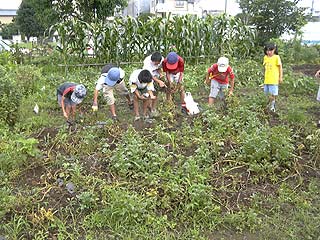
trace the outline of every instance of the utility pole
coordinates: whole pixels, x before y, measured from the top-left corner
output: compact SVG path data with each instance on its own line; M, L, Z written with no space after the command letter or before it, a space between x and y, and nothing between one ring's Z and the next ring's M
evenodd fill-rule
M141 8L140 5L140 0L133 0L133 16L136 17L140 15Z
M225 0L225 11L223 12L227 13L227 0Z
M311 18L313 16L314 6L314 0L312 0L311 11Z

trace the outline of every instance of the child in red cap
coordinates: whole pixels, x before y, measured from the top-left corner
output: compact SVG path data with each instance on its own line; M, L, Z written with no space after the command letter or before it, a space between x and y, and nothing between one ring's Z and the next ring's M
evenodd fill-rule
M172 94L176 92L180 92L180 99L182 106L182 108L185 108L185 104L184 100L185 96L185 92L183 84L184 65L184 61L182 57L180 56L175 52L170 52L164 60L163 63L163 70L166 74L166 79L167 83L166 84L168 88L167 91L167 100L170 101L172 100Z

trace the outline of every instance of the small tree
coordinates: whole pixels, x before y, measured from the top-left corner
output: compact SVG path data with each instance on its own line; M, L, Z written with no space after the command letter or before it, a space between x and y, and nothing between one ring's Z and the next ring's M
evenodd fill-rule
M42 28L37 20L35 16L35 12L31 4L30 5L27 1L23 1L20 6L17 12L16 21L21 33L25 34L28 38L31 36L39 36L42 31Z
M242 10L242 14L238 15L249 25L256 26L258 38L257 39L259 44L261 45L272 38L276 38L280 37L284 33L288 32L294 33L298 33L301 29L307 22L308 15L305 12L305 8L299 7L298 8L297 3L301 0L277 0L273 1L267 0L238 0L239 5Z
M128 0L71 0L73 1L67 0L56 0L52 2L59 13L61 19L65 19L71 16L78 18L80 20L90 23L96 20L104 22L106 21L107 17L114 15L116 8L122 8L128 5Z
M12 22L8 24L1 24L1 28L0 35L5 39L12 39L12 35L17 35L18 33L18 27L16 23L14 22Z
M43 35L44 31L54 24L58 21L58 14L53 10L51 0L23 0L17 12L16 21L19 30L29 38L30 36L34 36L38 37Z

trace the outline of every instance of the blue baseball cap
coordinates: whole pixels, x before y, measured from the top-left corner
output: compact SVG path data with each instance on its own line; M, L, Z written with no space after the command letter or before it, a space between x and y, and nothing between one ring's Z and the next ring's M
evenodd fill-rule
M167 63L166 65L169 70L173 70L177 68L178 64L178 54L175 52L170 52L167 56Z
M116 67L111 68L108 72L106 77L105 78L105 83L110 86L114 86L120 78L120 69Z

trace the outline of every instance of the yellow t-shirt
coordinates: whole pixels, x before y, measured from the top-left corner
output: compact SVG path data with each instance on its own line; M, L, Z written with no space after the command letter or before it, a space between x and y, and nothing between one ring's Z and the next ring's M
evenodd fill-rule
M279 80L280 70L281 60L279 56L280 55L274 55L271 57L269 57L266 55L265 54L263 64L265 68L265 75L264 84L279 84Z

